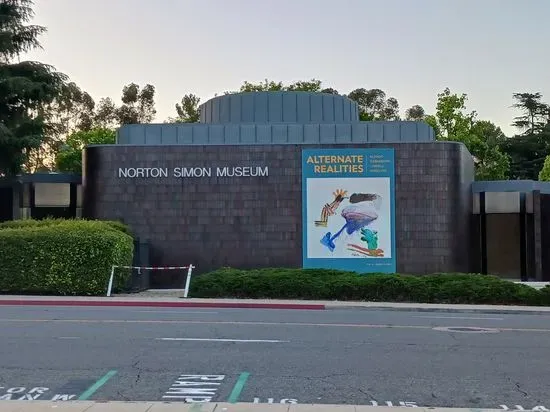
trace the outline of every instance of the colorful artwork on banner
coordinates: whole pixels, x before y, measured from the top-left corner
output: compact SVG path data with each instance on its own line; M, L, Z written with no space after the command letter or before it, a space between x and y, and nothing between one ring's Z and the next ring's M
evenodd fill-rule
M375 272L392 273L396 272L394 221L395 217L394 182L395 178L393 149L305 149L302 153L303 250L303 266L307 268L330 268L355 271L363 273Z

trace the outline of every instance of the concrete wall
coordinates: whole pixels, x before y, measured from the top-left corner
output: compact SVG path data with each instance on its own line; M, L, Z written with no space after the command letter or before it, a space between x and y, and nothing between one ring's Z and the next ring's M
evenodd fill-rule
M120 219L129 225L138 237L150 239L152 248L151 264L158 265L196 264L200 273L223 266L247 268L271 266L301 267L302 261L301 178L301 147L395 147L396 177L396 242L398 271L408 273L453 272L469 272L471 198L469 194L474 171L471 157L463 145L451 142L433 143L417 143L353 145L172 146L126 146L122 145L92 146L85 149L84 192L84 216L97 218ZM193 180L169 177L159 180L140 178L118 178L117 173L119 167L233 166L245 164L269 167L269 178L204 178ZM176 279L157 277L164 286Z

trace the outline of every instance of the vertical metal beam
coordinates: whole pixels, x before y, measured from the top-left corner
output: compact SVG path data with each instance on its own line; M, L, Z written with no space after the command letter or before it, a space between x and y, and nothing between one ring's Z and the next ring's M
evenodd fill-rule
M521 281L528 281L527 264L527 240L526 227L527 229L526 220L526 198L525 193L520 193L520 211L519 216L520 222L520 237L519 241L520 251L520 275Z
M480 226L481 248L481 274L488 274L487 253L487 224L486 213L485 196L485 192L479 192L479 199L480 211L479 209L480 217Z
M70 190L69 213L71 218L76 218L77 212L76 214L77 208L77 184L75 183L70 183Z
M35 211L36 211L35 190L35 184L31 182L29 182L29 202L30 214L30 218L35 218L36 216Z

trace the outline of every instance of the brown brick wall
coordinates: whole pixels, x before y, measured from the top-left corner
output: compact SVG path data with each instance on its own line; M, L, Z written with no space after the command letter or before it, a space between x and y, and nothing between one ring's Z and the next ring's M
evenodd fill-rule
M196 264L200 273L223 266L247 268L271 266L300 267L302 262L301 209L301 148L395 147L396 179L396 243L398 272L419 273L460 271L470 271L471 205L470 185L473 179L473 163L470 155L461 144L449 142L418 143L345 145L161 146L91 146L85 150L84 193L84 216L109 219L120 219L131 226L136 235L151 242L151 264L158 265ZM117 178L118 167L178 167L201 166L213 167L245 165L269 166L269 178L213 178L183 179L170 177L157 180L140 178L129 179Z

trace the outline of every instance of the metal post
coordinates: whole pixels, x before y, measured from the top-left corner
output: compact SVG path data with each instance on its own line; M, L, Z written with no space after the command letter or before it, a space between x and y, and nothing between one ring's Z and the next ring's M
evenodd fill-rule
M107 293L107 297L110 297L111 295L113 283L115 267L113 264L110 277L108 287Z
M188 296L189 288L192 274L192 270L194 267L194 266L190 264L188 268L186 281L184 291L184 298L187 298Z
M520 237L519 241L520 245L520 277L521 281L528 281L527 264L527 250L526 215L526 203L525 194L521 192L520 197L520 212L519 216L520 224Z
M487 235L487 220L485 196L486 192L482 192L479 194L480 200L480 224L481 246L481 274L487 274L488 270L488 266Z

